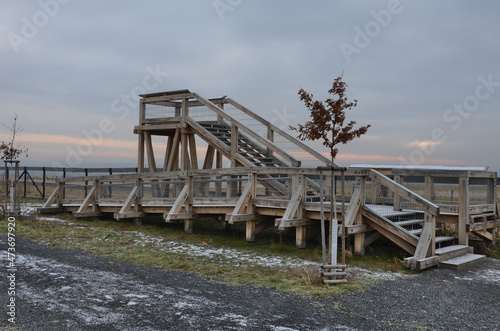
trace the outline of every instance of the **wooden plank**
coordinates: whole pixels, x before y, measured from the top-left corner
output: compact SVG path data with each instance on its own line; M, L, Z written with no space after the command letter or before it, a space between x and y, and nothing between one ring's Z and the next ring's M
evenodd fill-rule
M164 218L165 220L168 216L169 217L169 221L176 220L181 220L192 219L196 217L196 214L192 213L166 213L164 214ZM166 222L168 222L167 220Z
M434 255L430 257L418 260L416 260L416 270L422 270L438 265L440 261L439 262L439 257ZM407 267L410 268L411 264L411 262L410 261L410 266Z
M471 223L467 225L466 230L467 232L471 232L489 229L495 228L499 226L500 225L499 220L490 220L492 221L488 221L479 223Z
M293 219L284 219L279 218L275 219L275 226L279 226L279 230L284 230L285 228L301 226L314 224L315 223L311 220L307 218Z
M37 212L43 214L57 213L61 213L65 211L65 209L63 206L60 206L56 207L42 207L37 209Z
M128 211L130 212L122 212L114 213L114 219L117 220L135 218L140 218L144 217L144 213L142 212Z
M346 226L346 233L349 234L363 233L371 231L373 231L373 228L366 224L359 224L355 225L352 225Z
M80 212L73 212L72 215L76 218L82 218L93 217L97 217L102 216L102 213L99 211L84 211Z
M474 214L478 214L491 212L495 212L495 205L493 204L482 204L480 205L469 205L468 209L469 211L469 215Z
M337 264L335 265L322 265L321 268L324 269L344 269L348 266L344 264Z
M256 213L249 213L245 214L236 214L226 215L227 218L228 216L228 222L229 224L233 224L239 222L253 221L258 219L259 217L260 216Z

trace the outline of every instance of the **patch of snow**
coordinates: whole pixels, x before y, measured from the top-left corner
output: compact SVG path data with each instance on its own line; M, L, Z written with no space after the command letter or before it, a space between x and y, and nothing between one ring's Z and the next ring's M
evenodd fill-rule
M494 283L497 284L500 282L500 270L496 269L489 269L485 270L469 271L470 275L466 276L455 276L454 278L458 280L469 281L475 281L473 282L481 281L485 283L492 284Z

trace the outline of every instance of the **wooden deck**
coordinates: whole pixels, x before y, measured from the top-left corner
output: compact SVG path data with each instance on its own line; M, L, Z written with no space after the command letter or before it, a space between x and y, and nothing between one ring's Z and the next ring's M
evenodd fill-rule
M267 227L294 228L296 233L296 247L305 247L307 239L318 234L322 219L331 220L330 203L335 197L340 236L352 235L354 239L354 254L363 254L366 247L382 236L387 237L414 257L407 259L407 266L417 269L435 265L443 259L436 256L436 244L443 245L445 236L440 235L440 230L455 234L454 241L467 247L470 234L492 241L496 240L499 224L500 209L496 187L496 173L476 170L400 169L339 168L322 155L228 97L208 99L186 90L150 94L141 96L139 123L134 130L138 137L138 172L134 174L57 178L57 187L40 212L68 211L79 217L99 217L109 213L117 220L134 219L139 225L144 217L161 214L166 222L184 221L186 233L192 232L194 220L201 215L218 215L231 224L240 222L246 224L246 240L254 241L257 234ZM335 195L330 186L331 172L302 166L311 162L335 171ZM154 153L153 136L157 136L166 141L164 152L160 156ZM293 152L290 145L299 150ZM280 144L287 141L288 147Z

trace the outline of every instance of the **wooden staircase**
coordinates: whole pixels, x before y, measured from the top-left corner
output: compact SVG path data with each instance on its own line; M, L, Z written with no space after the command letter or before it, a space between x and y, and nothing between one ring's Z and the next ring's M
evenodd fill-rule
M251 138L241 133L238 133L238 147L237 149L239 154L252 163L253 166L262 167L288 167L285 163L273 155L269 154L266 149L260 146ZM231 127L225 123L209 122L199 122L199 124L214 136L229 147L231 146Z

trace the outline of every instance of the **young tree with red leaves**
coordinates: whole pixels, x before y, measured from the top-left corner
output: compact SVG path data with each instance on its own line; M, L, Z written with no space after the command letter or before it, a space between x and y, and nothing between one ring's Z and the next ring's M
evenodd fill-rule
M326 105L321 101L313 101L313 95L307 92L303 88L299 90L298 95L310 112L311 120L307 122L303 125L299 124L298 128L290 127L291 129L299 132L298 138L302 140L312 140L323 139L323 145L329 148L332 162L333 163L338 151L336 147L339 143L346 144L350 141L365 134L371 125L364 126L354 129L355 121L351 121L345 125L346 115L346 110L350 110L357 106L357 99L350 103L345 95L347 88L347 84L342 81L342 76L335 78L331 89L327 92L333 96L325 101Z
M357 99L350 103L345 95L347 88L347 84L339 77L335 78L332 87L327 92L333 96L325 100L325 104L321 101L313 100L313 95L300 88L298 93L300 100L303 101L310 113L311 120L307 122L303 125L299 124L297 128L290 126L291 129L299 132L298 138L301 140L312 140L323 139L323 145L330 149L332 175L331 180L332 197L331 201L330 214L332 218L330 225L330 233L332 234L330 240L330 264L336 264L336 254L331 253L334 249L332 243L332 238L336 231L332 225L336 220L337 216L335 199L334 178L334 161L339 149L336 147L339 143L346 144L352 140L365 134L371 125L362 126L357 129L354 128L357 122L351 121L346 124L346 111L351 109L357 106ZM345 261L345 239L343 233L342 238L342 260ZM323 244L323 257L324 255L324 242ZM334 214L332 216L332 210L334 210Z

